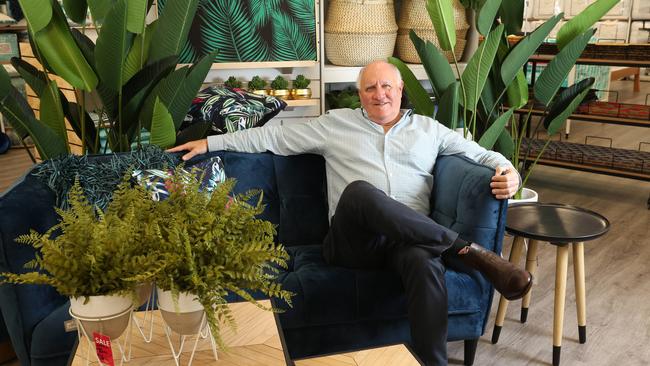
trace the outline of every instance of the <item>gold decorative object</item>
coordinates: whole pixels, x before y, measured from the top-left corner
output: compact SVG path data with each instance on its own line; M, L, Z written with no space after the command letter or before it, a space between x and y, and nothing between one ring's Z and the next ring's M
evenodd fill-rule
M271 91L273 96L274 96L281 99L287 100L291 98L290 91L287 89L274 89L272 90Z
M305 88L303 89L291 89L291 90L290 94L292 99L311 99L311 97L312 93L310 88Z
M254 94L261 95L265 95L263 96L269 95L269 90L265 89L255 89L250 91Z

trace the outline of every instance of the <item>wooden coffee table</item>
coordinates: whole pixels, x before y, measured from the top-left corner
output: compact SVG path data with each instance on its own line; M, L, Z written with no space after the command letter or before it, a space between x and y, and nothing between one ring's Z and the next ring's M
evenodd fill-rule
M236 303L230 305L237 322L237 332L223 326L221 333L225 344L229 347L227 351L217 349L219 360L215 361L208 338L199 341L192 365L200 366L209 365L285 366L286 363L274 317L272 313L261 310L249 303ZM339 366L416 366L420 364L403 344L295 361L296 366L321 366L326 365ZM153 336L152 340L148 345L134 325L132 331L132 353L131 360L123 365L175 365L163 328L163 320L159 313L155 310ZM71 361L72 366L86 366L87 341L82 340L77 347L74 357ZM187 365L195 338L191 338L186 344L179 364ZM91 350L90 365L97 365L98 363ZM145 313L135 313L141 324ZM112 353L118 358L119 351L114 344ZM266 306L270 305L268 301L262 301ZM118 359L114 365L119 365Z

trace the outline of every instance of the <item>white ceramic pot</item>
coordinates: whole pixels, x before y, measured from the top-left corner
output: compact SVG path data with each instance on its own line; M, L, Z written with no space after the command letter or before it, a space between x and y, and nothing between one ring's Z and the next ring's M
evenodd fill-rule
M174 304L171 291L165 291L157 288L158 308L167 325L175 332L182 335L191 335L196 334L201 330L203 323L204 308L198 300L195 295L187 293L179 293L178 301Z
M531 189L525 188L523 188L521 197L520 199L516 199L512 198L508 200L508 204L510 205L519 203L532 202L538 202L538 196L537 192Z
M70 299L70 309L71 315L79 320L87 335L91 338L94 331L108 336L112 339L118 338L124 331L128 325L133 305L132 297L126 296L90 296L88 302L84 304L85 297L73 298Z
M138 304L136 304L138 308L144 305L148 302L151 297L153 289L153 283L151 282L147 282L145 283L137 284L135 289L138 300Z

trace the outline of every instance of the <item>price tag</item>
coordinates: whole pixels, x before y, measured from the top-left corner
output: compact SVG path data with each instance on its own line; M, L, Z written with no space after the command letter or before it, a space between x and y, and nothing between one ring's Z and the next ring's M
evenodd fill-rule
M103 365L114 366L114 361L112 351L110 338L107 336L97 332L93 332L93 337L95 344L96 348L96 352L99 360Z

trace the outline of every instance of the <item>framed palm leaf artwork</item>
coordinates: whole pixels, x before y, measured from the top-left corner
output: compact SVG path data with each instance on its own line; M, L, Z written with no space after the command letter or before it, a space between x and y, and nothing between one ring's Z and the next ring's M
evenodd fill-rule
M218 53L214 62L308 61L317 61L315 0L199 0L198 8L186 43L180 55L179 63L192 63L216 49ZM180 0L158 0L158 12L164 12L166 2Z

